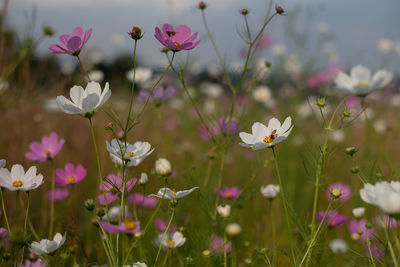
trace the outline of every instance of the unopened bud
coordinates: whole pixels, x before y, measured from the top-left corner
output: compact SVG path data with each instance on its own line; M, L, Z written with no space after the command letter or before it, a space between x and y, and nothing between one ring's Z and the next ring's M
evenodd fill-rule
M93 211L95 207L95 205L93 199L88 199L86 200L85 200L84 204L85 208L89 211Z
M245 8L241 9L240 13L245 16L246 15L249 13L249 10Z
M69 254L65 252L64 252L60 254L60 258L65 261L66 260L69 258Z
M198 6L200 8L198 9L204 10L207 6L205 2L203 1L201 1Z
M250 258L246 258L244 261L245 266L252 266L252 260Z
M375 174L377 179L382 180L384 177L384 175L380 172L378 172Z
M105 130L113 130L113 125L114 127L113 122L109 122L105 125L104 129L105 127Z
M344 109L343 112L343 116L346 117L350 117L351 116L351 112L347 109Z
M275 7L276 13L280 14L281 15L285 12L283 8L280 6L276 5Z
M371 229L372 227L372 223L369 221L367 221L365 225L366 229Z
M44 26L43 29L43 34L46 36L51 36L49 37L53 36L54 32L51 27L47 26Z
M100 207L98 209L97 207L96 214L99 218L102 218L106 213L104 208Z
M128 33L131 37L134 40L138 40L142 38L143 36L142 31L139 27L135 26L133 27L131 32L128 32Z
M359 171L359 167L358 166L354 166L351 168L351 171L353 174L357 174Z
M363 216L365 212L365 208L363 207L360 207L352 209L352 213L354 217L358 219L362 217Z
M346 154L352 156L357 152L356 148L354 147L347 147L345 150Z
M184 261L187 267L188 266L195 264L194 263L194 259L190 257L186 257L184 260Z
M228 235L232 237L239 235L241 232L241 226L239 224L235 223L231 223L226 226L225 230Z
M209 257L211 253L210 250L204 250L202 253L203 256L205 257Z
M148 175L145 173L141 173L141 178L140 176L139 183L140 185L144 185L148 183L149 179L148 180Z
M167 159L163 158L159 158L155 163L155 170L157 174L162 176L166 176L170 175L172 171L172 167L170 162Z
M318 97L317 103L318 107L322 108L326 106L326 99L324 97L320 97L319 99Z

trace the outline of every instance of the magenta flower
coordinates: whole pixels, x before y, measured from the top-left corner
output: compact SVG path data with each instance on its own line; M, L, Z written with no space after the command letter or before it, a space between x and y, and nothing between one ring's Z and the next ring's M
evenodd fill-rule
M371 249L371 253L374 258L381 259L385 256L385 253L379 245L375 244L371 244L370 249ZM367 245L364 249L364 251L368 254L370 254L368 246Z
M21 267L46 267L46 264L39 258L35 261L25 260L23 265L22 265L19 263L16 264L16 266Z
M98 222L101 227L107 232L112 233L124 233L134 235L132 234L140 233L142 232L140 228L140 223L139 221L135 221L129 220L131 221L127 221L123 222L119 225L109 224L105 222L100 221Z
M350 186L339 182L337 183L336 183L329 185L327 191L326 190L327 197L330 201L335 202L346 202L352 195L352 191Z
M60 168L56 169L56 176L54 179L58 186L62 186L62 187L78 183L86 177L87 172L85 168L81 165L77 165L76 167L71 163L67 163L64 167L64 169Z
M69 54L75 56L79 55L80 51L82 48L86 43L90 37L92 33L92 29L87 30L83 35L83 31L82 27L77 26L73 31L71 36L64 34L59 37L59 42L60 40L61 45L55 44L50 45L49 50L54 53L61 54Z
M0 227L0 238L5 238L7 236L8 232L8 230L6 228Z
M25 155L26 158L33 161L45 162L48 159L52 159L58 154L66 140L62 139L58 140L58 137L56 133L52 132L49 136L43 136L41 140L41 143L37 142L35 142L31 143L29 147L31 151L27 152Z
M155 220L155 226L157 231L161 233L165 232L165 231L167 227L168 221L166 220L164 220L157 218ZM171 234L177 231L177 227L175 225L171 225L169 229L169 233L171 233Z
M170 24L164 24L161 31L157 26L155 29L155 36L157 40L167 48L175 52L182 50L190 50L196 47L201 41L192 42L197 38L198 32L197 32L190 36L191 32L190 27L183 25L178 26L174 29Z
M53 191L48 191L47 194L47 198L56 202L60 202L68 198L69 194L69 190L67 189L56 189Z
M168 86L165 90L162 86L158 85L154 89L152 94L149 99L149 102L158 101L160 101L170 99L174 96L177 91L177 89L173 86ZM139 92L138 99L140 101L146 101L148 98L150 94L150 90L142 90Z
M203 125L200 126L199 129L201 137L203 140L208 141L222 135L226 136L228 133L229 124L229 120L227 118L221 117L216 121L216 125L212 126L209 127L209 130ZM238 123L235 119L231 119L230 125L229 136L232 136L239 132L240 130Z
M385 214L380 214L382 215L378 215L375 219L375 221L380 227L384 227L388 229L396 228L400 224L399 221L394 218L389 216Z
M368 238L371 239L373 238L374 230L373 228L367 229L366 226L367 220L365 219L360 220L352 219L348 225L348 229L351 235L352 239L363 242L367 240L367 232L368 234Z
M237 197L241 194L242 190L238 189L238 187L236 186L232 187L226 187L222 188L219 192L220 197L223 198L228 199L232 199ZM218 194L218 190L216 190L215 193Z
M114 174L109 174L103 184L104 185L105 195L108 204L109 204L115 201L119 196L122 190L123 182L122 177ZM136 184L137 180L136 178L132 178L126 182L126 189L125 187L126 192L130 192ZM104 198L104 193L103 193L99 195L98 196L98 200L100 204L105 205L106 203L105 199ZM99 186L99 190L103 191L103 187L100 182Z
M147 208L152 209L157 205L158 201L158 200L156 197L146 196L140 193L133 193L135 194L130 194L127 199L127 202L132 205L134 204L139 206L143 206Z
M216 237L212 239L211 246L210 250L214 253L218 255L223 254L224 252L224 241L222 237L216 236ZM231 242L227 242L226 245L226 251L228 255L230 253L232 248L232 244Z
M317 218L318 222L324 221L323 222L323 224L327 225L329 229L330 228L334 228L345 223L347 219L346 216L342 215L340 215L337 211L333 210L328 210L328 211L326 215L324 219L325 211L319 211L317 214Z
M307 79L307 85L311 88L316 88L322 84L326 83L334 79L339 72L344 70L343 65L339 63L335 63L333 64L327 68L320 71L316 73Z
M271 46L272 45L272 41L271 38L267 37L268 36L265 36L261 37L256 46L256 49L259 50L265 49Z

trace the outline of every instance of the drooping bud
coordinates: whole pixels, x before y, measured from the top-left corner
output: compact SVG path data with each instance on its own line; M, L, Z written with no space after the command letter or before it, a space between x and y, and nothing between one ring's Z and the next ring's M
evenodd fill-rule
M358 166L354 166L351 168L351 171L353 174L357 174L359 171L359 167Z
M240 13L245 16L249 13L249 10L245 8L244 8L240 10Z
M203 1L201 1L198 6L199 9L204 10L207 6L205 2Z
M93 199L89 199L85 200L84 204L85 208L89 211L93 211L95 207L95 203L94 203Z
M142 38L143 36L142 31L139 27L135 26L131 29L133 30L127 33L131 36L131 38L134 40L138 40Z
M45 36L49 36L49 37L53 36L54 32L51 27L47 26L44 26L43 29L43 33Z
M281 6L276 5L275 7L276 13L280 14L280 15L284 14L285 11L284 10Z
M346 154L352 156L357 152L356 148L354 147L347 147L345 150Z

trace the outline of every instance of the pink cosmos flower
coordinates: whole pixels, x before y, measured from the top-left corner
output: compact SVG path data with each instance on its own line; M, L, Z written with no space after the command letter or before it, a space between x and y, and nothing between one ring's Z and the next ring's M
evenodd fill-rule
M198 32L197 32L190 36L191 32L190 27L183 25L178 26L174 29L170 24L164 24L161 31L157 26L155 29L155 36L157 40L167 48L171 49L172 51L177 52L181 50L190 50L195 48L201 41L192 42L197 38Z
M333 210L329 210L324 219L325 211L320 211L317 213L317 217L318 221L319 222L323 221L324 224L328 226L328 228L333 228L337 226L341 225L345 223L347 219L347 217L343 215L340 215L337 211Z
M21 267L46 267L46 265L40 258L35 261L25 260L23 265L22 265L19 263L16 264L16 266Z
M265 49L271 46L272 45L272 41L271 38L267 37L268 36L263 36L259 41L256 46L256 49L259 50Z
M69 195L69 190L67 189L56 189L53 191L48 191L47 194L47 198L51 200L53 199L56 202L60 202L66 199Z
M105 194L108 205L109 204L113 202L118 198L120 193L121 193L123 185L123 181L121 176L117 176L116 174L109 174L103 184L104 184L104 189L106 193ZM126 192L128 192L132 190L135 185L137 181L137 179L136 178L132 178L126 182L126 189L125 187ZM104 194L103 193L99 195L98 196L98 200L100 204L104 205L106 202L104 198ZM100 182L99 186L99 190L103 191L103 187Z
M132 205L134 204L138 205L143 206L150 209L154 209L158 202L158 200L156 197L146 196L140 193L133 193L135 194L130 194L127 199L127 202Z
M220 117L216 122L214 126L210 126L208 131L204 125L200 125L199 129L201 137L203 140L208 141L217 137L220 135L227 135L228 131L228 127L229 129L229 136L232 136L236 134L240 131L240 127L238 126L238 122L234 119L232 119L230 123L230 127L228 126L229 120L224 117Z
M52 132L49 136L43 136L41 140L41 143L37 142L35 142L31 143L29 147L31 151L27 152L25 155L25 157L33 161L45 162L48 159L52 159L58 154L66 140L62 139L58 140L58 137L56 133Z
M177 91L177 89L173 86L168 86L168 87L164 89L163 86L159 85L154 88L152 95L149 97L150 93L150 90L142 90L140 91L137 99L144 102L145 101L149 98L149 101L149 102L160 101L170 99L174 96Z
M7 236L8 232L8 230L6 228L0 227L0 238L5 238Z
M327 197L330 201L335 202L346 202L352 195L352 191L350 186L339 182L337 183L336 183L329 185L327 191L326 190Z
M132 234L140 233L142 232L140 228L140 222L138 221L127 221L123 222L119 225L109 224L106 222L98 221L99 225L107 232L112 233L124 233L134 235Z
M226 187L222 188L219 192L220 197L223 198L228 199L232 199L237 197L241 194L242 190L238 189L238 187L236 186L232 187ZM216 190L215 193L218 194L218 190Z
M83 35L83 31L82 27L77 26L73 31L71 36L64 34L59 37L59 42L60 40L61 45L55 44L50 45L49 50L54 53L61 54L69 54L74 56L79 55L80 51L82 48L86 43L90 37L92 33L92 29L87 30Z
M311 88L316 88L320 85L324 83L326 83L334 79L339 72L344 70L343 65L339 63L335 63L333 64L327 68L320 71L316 73L307 79L307 85Z
M373 238L374 230L373 228L367 229L366 226L367 220L365 219L360 220L352 219L349 224L348 227L349 233L350 231L351 236L354 240L361 241L363 242L367 240L367 232L368 234L368 238L371 239Z
M375 219L375 222L381 227L386 227L384 228L390 229L395 228L400 225L400 221L396 219L385 214L380 214L382 215L378 215Z
M58 186L62 186L62 187L78 183L86 177L87 172L85 168L81 165L77 165L76 167L71 163L67 163L64 167L64 169L60 168L56 169L56 176L54 179Z
M211 251L216 254L219 255L224 253L224 241L222 237L216 236L216 237L212 239L211 246ZM231 242L227 242L226 245L226 251L228 255L230 253L232 248L232 244Z
M385 256L385 252L382 249L378 244L371 244L370 249L371 249L371 253L374 258L381 259ZM367 245L364 249L367 254L370 254L368 246Z
M157 231L161 233L165 232L165 231L167 227L168 221L166 220L164 220L157 218L155 220L155 226ZM177 227L175 225L171 225L169 229L169 233L171 233L171 234L177 231Z

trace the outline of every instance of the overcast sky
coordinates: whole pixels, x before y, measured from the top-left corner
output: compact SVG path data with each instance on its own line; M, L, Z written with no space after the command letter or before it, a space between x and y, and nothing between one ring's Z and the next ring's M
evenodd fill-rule
M161 61L164 57L157 52L162 47L154 37L154 27L168 22L175 25L185 24L191 27L193 31L198 31L200 39L205 40L191 54L191 58L202 63L217 63L210 43L206 41L205 31L201 19L201 14L197 8L198 0L10 0L8 24L22 33L29 21L26 16L35 6L37 14L36 33L39 33L42 25L49 25L56 30L57 35L45 41L38 50L42 53L48 53L47 46L57 42L57 36L63 33L70 34L75 26L79 25L86 29L93 28L93 34L85 50L98 50L107 58L115 54L132 48L133 42L126 33L134 25L140 26L145 33L144 38L140 41L138 53L141 60L149 65ZM274 44L285 43L290 52L301 53L301 57L308 57L317 52L312 44L307 44L307 53L293 45L293 37L284 30L293 17L300 17L295 24L297 31L301 36L307 36L306 40L316 40L320 34L317 29L325 25L333 37L332 42L343 63L349 65L361 63L376 69L386 64L391 69L399 66L400 55L395 53L386 56L390 62L382 63L382 56L377 47L377 40L383 37L400 42L400 0L283 0L278 2L289 14L283 17L276 17L265 33L271 38ZM217 43L223 54L233 62L238 60L238 51L245 46L235 31L244 25L239 10L244 7L250 10L249 19L255 30L262 21L268 1L262 0L209 0L206 15ZM264 57L271 57L271 51L266 51ZM118 46L113 42L119 40Z

